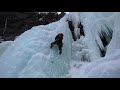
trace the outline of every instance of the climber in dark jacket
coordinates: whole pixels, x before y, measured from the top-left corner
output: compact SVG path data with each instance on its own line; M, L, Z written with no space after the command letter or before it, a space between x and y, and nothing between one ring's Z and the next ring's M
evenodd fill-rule
M58 45L59 50L59 54L63 53L62 52L62 48L63 44L62 42L63 38L63 33L59 33L55 38L55 41L51 43L50 49L51 48L56 44Z

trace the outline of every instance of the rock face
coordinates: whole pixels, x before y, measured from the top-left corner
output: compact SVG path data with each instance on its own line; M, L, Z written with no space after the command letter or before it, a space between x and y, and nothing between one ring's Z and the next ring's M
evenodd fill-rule
M63 11L62 13L58 15L58 13L56 12L41 13L33 12L0 12L0 35L5 41L10 40L14 40L16 36L18 36L27 30L28 30L34 26L41 25L45 25L50 23L53 22L60 20L65 14Z

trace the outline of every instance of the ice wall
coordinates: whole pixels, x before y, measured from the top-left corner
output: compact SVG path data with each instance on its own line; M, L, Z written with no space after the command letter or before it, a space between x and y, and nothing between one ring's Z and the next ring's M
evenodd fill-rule
M69 67L70 69L69 63L71 59L71 34L67 24L64 20L59 21L45 26L38 26L34 27L30 30L27 31L17 38L0 58L0 77L13 77L13 78L17 77L21 78L22 77L44 77L48 78L57 77L65 77L65 76L68 72ZM53 47L53 49L50 49L50 43L54 41L54 37L60 32L64 33L64 37L63 41L64 45L63 46L63 50L62 55L59 55L58 51L57 46Z
M94 41L90 41L86 42L88 44L89 50L94 50L96 51L92 51L97 53L100 51L98 50L93 49L97 47L98 47L102 49L103 48L104 50L104 46L102 45L102 41L100 40L100 36L102 36L102 32L105 32L106 34L105 38L109 41L109 43L107 47L107 51L105 57L98 58L98 57L93 61L91 63L87 63L85 64L80 68L71 70L71 77L86 78L119 78L120 76L120 41L120 14L119 12L109 13L105 12L107 13L96 12L96 13L91 12L89 13L83 13L82 12L83 16L81 14L81 19L83 20L86 30L85 28L86 37L84 38ZM96 42L93 44L89 42L94 42L95 39ZM89 29L91 31L91 35L90 33L88 34ZM95 57L92 52L92 54L91 56ZM92 37L89 36L92 35ZM112 30L112 35L111 33Z
M10 46L13 41L7 41L0 44L0 56L4 53L6 49Z
M101 56L101 50L103 51L107 48L103 46L103 42L101 41L101 37L103 37L103 32L105 33L104 37L106 38L108 43L110 42L112 36L111 32L112 33L113 26L112 25L114 24L108 22L110 22L112 21L112 18L111 21L110 21L109 16L110 18L113 14L114 16L114 12L72 12L68 14L64 17L64 19L69 20L73 22L74 29L74 33L77 39L81 39L80 32L80 28L78 28L78 27L80 23L81 22L83 26L83 29L85 34L84 38L81 43L82 44L86 47L81 51L84 51L80 53L87 53L88 56L85 55L84 57L88 57L89 56L90 61L93 61L98 59L101 58L102 54ZM109 30L107 29L110 28Z
M120 13L118 12L73 12L69 14L68 14L59 21L43 26L38 26L34 27L30 30L24 33L13 42L11 44L0 57L0 77L17 77L21 78L30 77L41 77L45 78L45 77L49 78L62 77L93 77L91 78L98 77L120 77L120 46L119 42L120 38ZM71 33L68 27L68 22L67 24L66 19L72 20L76 31L77 29L78 31L77 26L81 20L84 27L85 38L84 36L80 37L80 40L75 41L77 42L72 43ZM57 46L54 46L53 49L50 49L50 43L54 41L54 37L60 32L64 33L64 37L63 42L64 43L62 56L61 54L59 56ZM76 63L76 69L75 67L70 69L70 64L74 64L75 63L71 63L73 60L71 60L71 56L74 59L78 62L78 66ZM105 37L107 41L109 43L105 48L104 46L101 37ZM102 50L106 49L106 53L105 57L101 57L101 54L100 49ZM87 60L88 60L92 61L88 63L84 63L84 64L80 62L83 58ZM76 53L72 53L74 55L71 55L71 50L71 49ZM75 32L76 36L80 33ZM72 48L71 44L76 47ZM79 51L80 52L75 52L75 51Z

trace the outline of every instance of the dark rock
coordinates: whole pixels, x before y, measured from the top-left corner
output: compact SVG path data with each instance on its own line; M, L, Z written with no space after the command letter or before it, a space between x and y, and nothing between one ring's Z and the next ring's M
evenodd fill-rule
M77 40L74 33L74 29L73 22L68 20L67 20L69 28L71 31L73 40L76 41Z
M8 40L14 40L15 37L20 35L27 30L31 29L33 26L44 25L60 20L65 14L63 11L62 13L58 15L58 13L56 12L42 13L38 14L40 13L30 12L0 12L0 37L1 35L3 39ZM5 27L5 23L7 17L7 21L6 30ZM4 35L3 33L4 31Z
M83 28L83 26L80 21L80 25L79 23L78 28L80 28L80 35L85 36Z

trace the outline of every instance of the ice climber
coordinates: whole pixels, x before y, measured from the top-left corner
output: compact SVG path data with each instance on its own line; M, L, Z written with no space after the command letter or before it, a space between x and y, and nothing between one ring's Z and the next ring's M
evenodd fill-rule
M55 41L51 43L50 49L51 48L56 44L58 45L59 50L59 54L63 53L62 52L62 50L63 42L62 44L63 36L64 36L63 33L60 33L55 37Z

